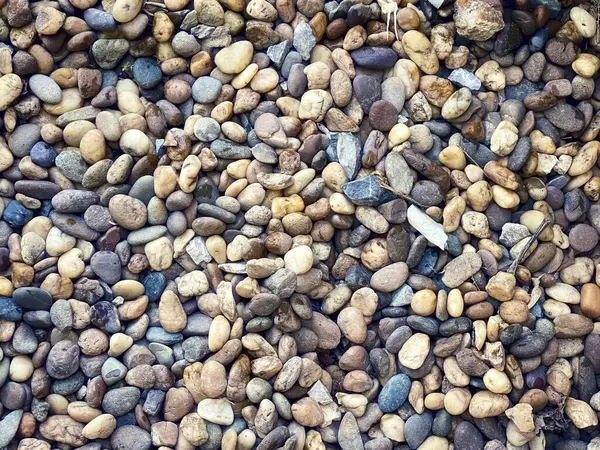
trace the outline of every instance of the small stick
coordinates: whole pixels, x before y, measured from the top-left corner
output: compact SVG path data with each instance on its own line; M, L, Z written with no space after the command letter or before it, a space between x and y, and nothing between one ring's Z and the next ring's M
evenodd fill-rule
M397 196L403 199L424 209L427 209L429 206L423 204L417 201L413 198L394 189L387 183L386 179L383 175L379 173L374 173L378 178L380 182L381 187L392 192Z
M545 218L544 220L536 230L519 254L517 258L512 263L507 272L514 275L519 264L528 250L533 244L536 239L538 238L541 233L550 222L549 218Z

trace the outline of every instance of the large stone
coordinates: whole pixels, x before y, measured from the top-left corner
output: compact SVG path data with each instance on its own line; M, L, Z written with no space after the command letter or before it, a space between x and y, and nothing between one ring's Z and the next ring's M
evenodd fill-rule
M484 41L490 39L493 35L504 27L503 12L502 3L497 0L458 0L455 4L454 20L458 34L468 39L478 41Z

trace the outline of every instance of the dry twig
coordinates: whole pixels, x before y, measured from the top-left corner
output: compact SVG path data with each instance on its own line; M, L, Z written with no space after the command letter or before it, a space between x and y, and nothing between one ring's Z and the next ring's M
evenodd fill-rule
M428 206L421 203L415 200L415 199L408 195L396 190L388 184L386 177L382 174L376 171L375 175L378 179L380 183L381 187L393 193L398 197L403 199L406 201L416 205L424 209L428 209Z
M521 251L518 256L513 262L509 268L507 272L514 275L518 266L526 253L545 228L551 222L547 217L539 226Z

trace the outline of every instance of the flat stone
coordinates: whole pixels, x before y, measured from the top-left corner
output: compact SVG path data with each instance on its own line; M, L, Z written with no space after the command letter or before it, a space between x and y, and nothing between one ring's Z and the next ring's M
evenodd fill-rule
M221 91L222 85L220 81L208 76L204 76L197 79L192 86L192 95L195 101L199 103L210 103L216 100Z
M448 237L444 231L442 225L436 222L415 205L410 205L407 211L407 219L411 226L412 226L418 231L431 243L443 250L445 250L446 244Z
M451 82L459 86L468 88L472 91L479 91L481 88L481 81L476 77L474 73L462 68L460 68L452 71L448 77Z
M353 133L339 133L336 147L337 157L339 162L342 166L349 180L351 180L355 178L361 166L361 154L362 146L360 140Z
M105 282L111 285L120 280L121 276L121 263L117 254L110 251L98 251L91 256L90 265L95 274Z
M86 106L65 113L59 116L56 120L56 125L63 127L73 122L80 120L95 120L98 115L101 111L100 109L93 106Z
M22 410L17 410L9 413L0 421L0 447L8 446L17 433L23 412Z
M351 52L352 59L356 65L371 69L387 69L393 67L398 58L397 53L392 49L388 47L362 47Z
M406 195L410 194L414 183L411 169L400 152L392 151L385 157L385 170L387 181L392 188Z
M59 186L49 181L37 180L18 180L14 186L16 191L30 197L42 200L48 200L53 198L62 191ZM93 193L91 194L98 195Z
M294 47L301 56L304 61L310 59L310 54L312 50L315 46L317 41L313 33L311 26L305 21L300 21L294 30L293 41Z
M338 432L338 443L342 450L363 450L364 448L360 433L358 426L357 420L351 412L345 413L340 422Z
M234 143L234 142L222 139L217 139L211 143L210 147L217 157L226 159L230 159L234 160L251 158L252 152L250 147Z
M100 68L105 69L111 69L115 68L118 62L127 52L130 46L129 42L125 39L98 39L92 46L92 53Z
M129 386L110 390L106 393L102 402L102 408L106 413L111 414L116 417L122 416L133 410L138 403L141 393L138 388Z
M408 419L405 423L404 432L405 438L408 445L411 449L417 449L430 434L433 423L433 415L429 412L421 414L415 414L408 418Z
M60 172L66 177L72 181L80 183L83 181L84 173L88 170L88 166L79 153L71 150L67 150L60 153L57 157L55 163Z
M118 450L149 450L152 443L150 434L148 432L137 426L131 425L124 425L117 428L111 436L110 441L113 449Z
M18 305L26 309L38 311L39 310L49 311L52 304L52 298L50 294L42 289L34 287L23 287L16 289L13 293L13 299Z
M62 213L82 213L90 207L98 202L100 198L96 192L71 189L66 189L56 194L52 199L52 205L55 211Z
M446 265L444 269L444 274L442 278L443 283L450 288L455 288L460 286L464 282L470 278L482 268L482 261L480 255L476 253L465 253L455 258Z
M457 450L483 450L484 446L484 442L483 437L477 428L472 423L462 420L456 428L454 434L454 445Z
M565 103L560 103L544 111L544 115L554 126L571 133L582 130L585 125L585 118L583 114L580 110L569 104Z

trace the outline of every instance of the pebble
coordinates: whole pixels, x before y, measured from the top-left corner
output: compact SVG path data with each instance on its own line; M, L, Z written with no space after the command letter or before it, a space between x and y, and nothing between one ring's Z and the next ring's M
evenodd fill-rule
M430 434L433 422L433 416L430 412L424 414L415 414L408 418L404 426L404 432L407 444L412 449L417 449Z
M192 95L194 100L200 103L209 103L214 101L217 97L221 91L222 84L219 81L209 77L201 77L196 80L192 86Z
M35 310L49 310L52 303L52 298L47 292L39 288L31 287L24 287L16 289L13 293L13 299L18 305L26 309Z
M12 440L15 436L18 430L23 414L23 410L18 410L8 413L0 422L0 444L2 447L7 446Z
M33 146L30 152L32 162L42 167L47 168L51 167L54 165L57 153L53 147L46 143L40 141Z
M384 385L378 396L378 400L379 408L384 412L392 412L400 408L406 400L410 387L410 380L405 374L398 374L390 378Z
M133 76L139 86L145 89L151 89L157 86L162 81L162 74L160 69L152 59L148 58L137 58L132 68Z
M464 450L480 450L484 448L484 443L482 435L474 425L468 422L464 421L459 424L455 430L454 442L457 449Z
M151 437L149 433L138 426L132 425L122 425L124 426L117 427L110 439L112 447L116 449L127 450L132 450L136 449L145 450L149 450L151 446Z
M36 95L42 102L50 104L55 104L60 102L62 95L61 87L51 78L45 75L39 74L35 74L29 80L29 87L34 95Z

